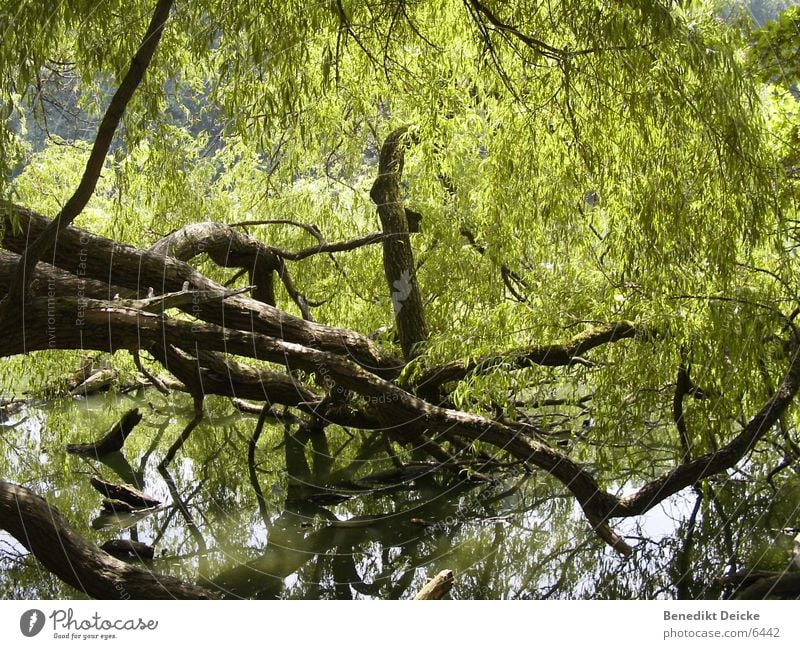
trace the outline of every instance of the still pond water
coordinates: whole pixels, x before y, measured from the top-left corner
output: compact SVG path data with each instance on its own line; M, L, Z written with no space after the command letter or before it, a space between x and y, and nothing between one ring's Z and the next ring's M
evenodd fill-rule
M791 480L778 493L756 487L732 474L715 485L713 497L686 490L638 519L616 522L615 527L636 550L630 558L620 558L593 535L572 497L546 474L509 467L490 484L416 463L399 472L381 436L330 427L326 435L292 436L281 423L267 424L257 445L252 466L248 462L248 445L258 417L234 411L229 401L209 399L207 417L164 475L156 465L191 416L191 401L183 396L146 392L133 395L112 394L27 407L0 423L0 476L33 489L62 511L83 536L99 544L112 539L134 539L156 548L148 569L196 582L202 580L229 598L412 598L429 577L446 568L456 573L452 598L718 598L726 595L717 579L728 571L745 568L783 569L790 552L791 538L781 529L797 525L797 490ZM45 571L13 538L0 531L0 598L78 598L82 596ZM137 515L102 515L100 494L88 483L94 474L112 482L132 483L165 505ZM145 415L121 451L100 461L66 454L64 444L96 440L127 410L136 407Z

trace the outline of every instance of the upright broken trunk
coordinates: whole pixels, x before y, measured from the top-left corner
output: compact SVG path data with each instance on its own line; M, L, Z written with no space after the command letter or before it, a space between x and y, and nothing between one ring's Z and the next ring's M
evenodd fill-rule
M383 258L385 274L391 296L399 339L406 361L418 354L418 345L426 341L428 336L421 298L416 278L416 270L409 233L409 223L400 186L404 162L404 150L408 127L402 127L392 132L386 139L381 149L378 175L370 191L370 197L376 205L384 234L391 235L383 241Z

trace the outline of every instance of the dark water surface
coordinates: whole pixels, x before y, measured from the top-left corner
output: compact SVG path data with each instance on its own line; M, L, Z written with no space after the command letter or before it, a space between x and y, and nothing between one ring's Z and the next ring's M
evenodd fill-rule
M27 408L0 424L0 475L40 493L93 542L130 538L155 546L156 556L147 566L194 582L202 578L229 598L412 598L430 575L447 568L456 572L453 598L718 598L726 594L717 579L729 571L750 568L782 570L791 554L791 537L781 529L800 525L798 484L793 472L771 489L732 473L710 483L705 492L685 490L639 518L614 523L635 549L631 558L620 557L595 537L572 497L544 472L527 472L518 466L492 472L493 483L481 482L404 456L407 467L399 473L381 436L330 427L326 433L297 437L279 423L268 423L258 443L252 468L248 463L248 444L258 418L235 411L227 400L208 399L207 417L164 475L157 470L158 461L192 415L189 398L149 391L132 396L112 394ZM11 537L0 531L0 595L4 598L70 598L82 596L49 574ZM112 482L131 482L164 503L164 507L137 515L101 516L101 495L88 484L94 474ZM144 416L121 452L99 461L66 454L64 444L97 440L128 408L139 407Z

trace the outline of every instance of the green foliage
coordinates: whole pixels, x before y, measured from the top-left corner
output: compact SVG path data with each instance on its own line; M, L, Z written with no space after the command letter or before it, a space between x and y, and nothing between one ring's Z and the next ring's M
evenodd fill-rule
M778 170L785 151L768 136L771 127L788 137L793 104L768 98L750 78L745 36L721 21L713 6L696 3L668 8L658 3L564 3L547 11L534 2L485 4L505 23L546 43L557 56L485 27L461 2L349 3L316 6L265 1L233 4L213 1L176 7L145 83L125 117L123 137L108 162L100 187L79 225L143 246L187 222L289 219L317 224L328 240L346 239L378 228L368 191L376 172L376 152L386 134L399 123L416 124L416 143L408 150L404 178L410 206L424 214L422 232L413 239L432 340L421 362L428 364L570 337L588 323L628 318L656 327L663 334L649 347L608 352L608 366L585 377L613 408L627 402L645 370L647 390L659 390L671 381L678 348L684 347L723 399L750 392L745 385L764 353L748 341L757 325L767 345L779 334L784 302L796 295L794 257L781 252L793 210L791 192ZM0 85L21 119L35 119L36 82L54 61L68 61L78 89L73 108L96 120L146 26L150 2L82 4L51 10L38 3L6 3L4 11L15 28L3 45ZM392 322L377 249L365 249L334 258L322 256L289 265L296 284L315 302L317 319L369 333ZM13 185L16 199L52 215L74 187L87 152L85 143L56 141L28 157ZM541 372L504 380L502 367L488 379L466 382L458 392L477 408L545 378ZM264 225L249 231L274 246L296 250L315 242L304 230L287 225ZM758 47L789 48L793 10L758 35ZM512 299L499 272L505 265L527 285L525 304ZM469 246L461 231L469 230L486 253ZM8 171L18 160L10 152L1 158ZM638 421L655 403L643 399ZM764 396L756 389L747 404ZM295 309L285 295L280 306ZM204 265L219 280L225 275Z
M754 39L753 56L759 67L762 76L765 80L789 87L797 84L800 74L800 65L798 61L798 54L800 50L800 7L794 6L788 8L776 18L768 22L754 33Z
M455 0L326 3L210 0L177 4L144 84L135 95L95 196L77 225L144 247L187 222L284 219L317 225L328 241L344 240L380 229L369 195L383 138L401 124L414 124L415 139L407 151L403 179L408 206L423 214L421 232L411 237L431 341L403 378L439 363L569 339L591 326L627 318L645 326L654 335L591 351L592 365L560 369L537 367L512 373L504 366L454 385L453 405L474 412L512 414L522 400L592 396L591 413L597 424L573 456L593 466L616 489L639 483L674 463L681 450L670 411L677 367L685 361L708 398L685 401L685 419L695 454L716 449L762 405L787 367L787 319L799 299L797 169L800 165L797 100L787 89L798 83L798 11L794 8L752 33L722 20L718 3L604 2L483 2L512 32L493 27L471 4ZM41 97L54 93L53 62L70 62L63 72L76 87L66 108L95 124L125 70L147 24L152 1L44 3L4 1L0 11L6 25L0 45L0 172L8 181L1 193L52 216L77 184L93 135L31 143L30 125L42 123ZM314 304L315 320L368 333L393 324L378 247L288 263L295 284ZM247 232L276 247L295 251L317 242L307 231L287 224L252 225ZM518 276L519 300L503 280L504 268ZM220 281L231 275L201 260L201 269ZM279 307L298 313L286 294L279 293ZM229 504L236 499L221 488L213 500ZM46 375L38 358L25 371ZM580 432L572 421L563 434L573 440ZM210 446L189 450L207 458ZM390 333L379 344L394 345Z

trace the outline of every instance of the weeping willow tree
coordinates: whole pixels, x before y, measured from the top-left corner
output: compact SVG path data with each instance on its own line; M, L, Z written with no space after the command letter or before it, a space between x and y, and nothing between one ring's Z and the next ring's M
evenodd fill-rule
M792 95L772 90L743 30L724 22L713 4L639 1L546 3L529 1L219 2L127 1L47 3L4 1L0 9L2 221L0 347L7 382L69 368L85 350L109 352L159 383L167 375L194 399L195 417L162 457L166 467L202 418L206 394L263 402L263 415L287 418L316 433L335 425L384 434L390 448L412 447L459 471L511 459L550 474L575 498L598 536L624 555L631 547L613 529L613 519L639 516L675 493L742 466L756 449L769 448L775 458L752 469L758 479L796 479L796 409L791 407L800 382L797 332L796 103Z

